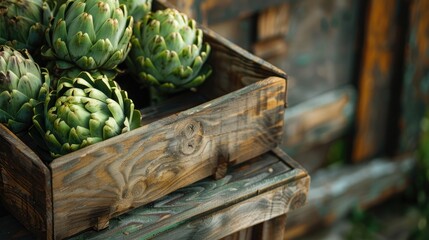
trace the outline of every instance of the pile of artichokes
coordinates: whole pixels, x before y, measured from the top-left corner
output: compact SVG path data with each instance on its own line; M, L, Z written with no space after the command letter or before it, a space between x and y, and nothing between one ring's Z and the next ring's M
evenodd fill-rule
M192 19L174 9L152 11L152 0L144 0L2 0L0 4L0 121L13 132L19 136L28 134L39 143L40 151L50 152L50 157L47 161L131 130L140 127L141 115L125 90L119 86L118 79L125 81L133 81L142 88L151 88L150 93L163 95L196 88L205 81L212 71L206 61L210 53L210 45L203 41L203 33Z

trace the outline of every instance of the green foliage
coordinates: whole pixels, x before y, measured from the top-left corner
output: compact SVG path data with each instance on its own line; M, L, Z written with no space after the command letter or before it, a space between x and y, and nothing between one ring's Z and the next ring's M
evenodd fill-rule
M340 139L332 143L332 144L329 148L326 158L329 165L340 165L345 163L346 161L346 142L344 139Z
M416 170L414 174L413 189L412 193L416 199L417 205L418 210L421 214L416 228L412 234L411 239L420 240L429 239L429 109L421 123L421 136L418 151L418 160Z
M359 240L364 239L368 240L375 239L375 235L380 229L380 224L376 218L361 209L362 208L357 207L351 212L351 217L352 227L350 231L346 234L345 239L350 240Z

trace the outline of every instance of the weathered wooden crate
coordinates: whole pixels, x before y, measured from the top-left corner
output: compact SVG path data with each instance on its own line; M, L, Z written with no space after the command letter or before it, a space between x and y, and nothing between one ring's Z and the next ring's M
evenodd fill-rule
M157 199L177 189L216 173L222 173L228 165L242 162L264 153L277 146L282 137L283 117L286 95L286 74L275 67L243 50L210 30L204 28L205 38L212 46L212 51L209 61L213 68L213 74L196 93L190 93L178 99L188 99L182 105L176 101L177 108L160 107L142 110L144 126L132 131L61 157L47 165L30 146L0 124L0 169L1 173L0 196L4 206L24 225L39 238L52 239L61 239L75 234L89 228L101 229L107 226L111 218ZM155 1L155 8L164 8L165 4ZM194 103L190 99L196 99Z
M70 240L131 239L145 240L150 239L198 239L211 240L254 239L267 240L282 239L286 218L289 227L289 214L305 206L310 184L310 177L302 167L279 148L275 149L243 163L230 167L225 177L218 180L209 177L173 192L149 204L137 208L116 218L111 219L109 227L100 231L88 230L69 238ZM2 213L0 204L0 239L27 239L31 239L31 234L22 227L10 214Z

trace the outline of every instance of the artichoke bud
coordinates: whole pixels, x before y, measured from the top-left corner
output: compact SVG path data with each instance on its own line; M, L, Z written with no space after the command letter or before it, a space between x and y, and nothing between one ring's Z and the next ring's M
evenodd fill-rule
M42 54L49 59L57 62L56 67L62 69L67 69L75 67L85 71L102 70L113 70L122 62L123 62L131 47L130 41L132 34L129 32L133 25L133 18L129 16L125 5L120 5L118 0L108 0L104 1L88 0L69 0L61 5L58 10L54 15L51 26L46 34L47 44L42 50Z
M32 53L40 48L45 42L44 33L49 23L52 13L49 5L42 0L10 0L6 1L0 1L0 45L8 45L18 50L28 49Z
M125 4L128 10L130 15L137 21L143 18L146 14L150 12L152 7L152 0L120 0L120 4Z
M22 52L22 53L10 47L4 45L0 47L0 122L4 124L14 132L19 133L27 130L31 126L34 113L33 108L37 105L43 102L46 95L49 90L49 75L46 69L40 69L38 65L33 60L27 51Z
M210 66L206 64L210 51L210 45L203 41L203 34L202 30L198 28L194 20L190 19L184 14L180 13L174 9L166 9L148 13L142 20L137 22L134 26L133 36L131 41L133 44L126 62L130 70L142 84L152 86L164 92L177 92L185 89L194 88L202 84L212 71Z
M140 126L141 115L139 111L134 109L134 104L125 91L120 89L118 84L104 75L93 76L88 72L82 72L75 78L63 77L58 80L57 88L46 97L44 109L35 116L34 123L40 133L43 137L50 152L52 157L57 157L66 154L84 147L118 135L136 128Z

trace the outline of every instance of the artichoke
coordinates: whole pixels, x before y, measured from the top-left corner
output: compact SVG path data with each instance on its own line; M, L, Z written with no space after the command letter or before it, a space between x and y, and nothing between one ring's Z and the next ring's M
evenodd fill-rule
M42 102L49 88L49 74L44 70L42 71L25 50L22 55L19 51L7 46L0 46L0 122L3 123L15 133L19 133L27 130L32 123L32 118L34 114L33 109L36 105ZM48 85L43 88L44 84Z
M47 32L47 46L43 48L42 54L49 59L56 61L56 64L59 69L68 69L76 66L83 70L95 70L97 69L110 70L114 69L119 63L123 62L129 51L131 46L130 40L132 35L133 18L128 16L127 10L125 5L120 5L118 0L70 0L61 5L55 15L51 26Z
M77 78L70 78L64 77L59 79L56 91L52 91L46 98L43 110L35 115L34 120L34 125L43 137L50 152L52 157L57 157L71 152L84 147L104 140L139 127L141 115L139 111L134 109L134 104L132 100L128 98L127 92L121 90L115 81L109 79L105 76L92 77L88 72L82 72Z
M154 86L164 92L175 92L195 87L201 84L211 73L211 67L205 63L210 53L210 44L203 42L203 33L201 29L197 28L195 21L174 9L168 9L148 13L141 21L136 22L132 39L132 48L127 59L128 68L136 74L142 83Z
M120 3L126 5L129 13L134 19L134 21L137 21L141 19L148 13L151 11L152 4L152 0L120 0Z
M19 50L23 49L27 49L32 52L33 51L40 48L44 42L44 32L47 27L49 20L52 15L48 4L42 0L0 0L0 44L3 45L5 44Z

